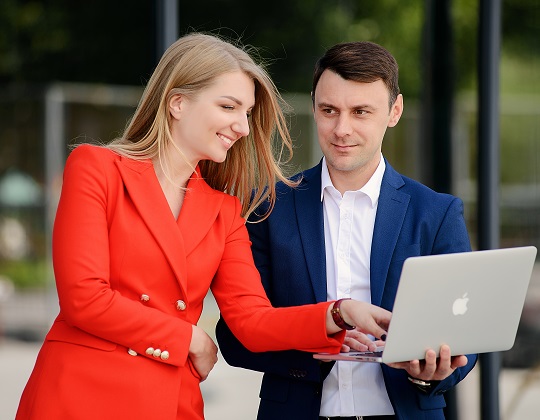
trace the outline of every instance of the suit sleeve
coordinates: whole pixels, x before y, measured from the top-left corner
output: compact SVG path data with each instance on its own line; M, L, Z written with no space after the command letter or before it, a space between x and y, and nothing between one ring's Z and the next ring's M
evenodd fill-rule
M283 367L281 363L276 363L275 359L279 353L273 352L261 352L255 353L248 350L242 344L233 334L221 315L216 327L216 338L218 342L220 350L225 359L230 365L256 371L265 372L269 366L274 366L279 369ZM264 221L256 224L249 223L250 240L254 240L252 234L253 230L262 232L268 229ZM252 243L252 249L259 272L264 285L263 267L258 264L257 254L255 256L255 243ZM260 255L265 259L269 259L269 255L263 251ZM256 241L257 245L261 242Z
M447 208L447 210L443 217L433 240L431 250L426 250L426 254L444 254L471 251L470 241L463 215L463 203L461 199L453 197ZM477 360L477 354L467 354L468 362L466 366L456 369L453 374L438 384L431 390L431 395L439 395L457 385L472 369L475 365ZM429 398L418 389L425 408L429 408ZM408 383L408 386L414 386Z
M319 362L312 358L312 354L295 350L283 351L251 352L233 334L222 316L216 326L216 336L222 355L230 365L265 373L269 373L285 377L293 377L298 380L303 380L319 382L323 379ZM271 291L272 285L272 254L269 247L268 219L258 223L252 223L248 225L249 236L252 242L252 251L256 266L260 273L262 285L272 301ZM333 365L331 362L325 365Z
M234 198L235 206L233 220L227 235L224 253L215 278L212 284L212 289L223 318L233 333L246 348L254 352L273 351L295 349L310 352L338 352L344 337L344 331L330 336L326 335L326 311L331 302L283 308L274 308L270 303L261 282L259 273L254 263L250 247L250 242L244 219L240 217L240 205L238 200Z
M103 156L89 146L79 146L69 157L65 167L62 190L53 231L53 263L61 311L58 323L65 323L70 327L75 327L83 332L79 334L88 341L102 339L130 348L144 356L149 343L166 343L170 356L168 360L152 358L161 362L180 366L186 363L191 336L192 327L190 323L173 317L159 310L142 305L138 302L123 296L111 287L110 270L110 254L108 230L107 213L113 212L108 179L115 177L107 171L113 170L103 163ZM85 332L97 338L84 336ZM77 329L70 334L76 335Z
M463 204L462 200L458 198L454 198L449 207L437 233L434 245L433 254L437 254L463 252L471 251L470 241L463 214ZM468 361L467 365L461 368L456 369L454 373L435 387L432 392L436 394L442 393L458 384L472 370L476 363L478 356L476 353L467 355Z

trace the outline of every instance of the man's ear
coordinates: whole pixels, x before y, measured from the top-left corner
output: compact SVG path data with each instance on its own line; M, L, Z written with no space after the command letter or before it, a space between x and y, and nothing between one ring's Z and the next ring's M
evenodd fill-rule
M403 112L403 108L404 104L403 99L403 95L399 94L391 109L390 114L390 121L389 119L388 127L393 127L397 125Z
M170 98L169 103L169 111L172 117L179 120L182 107L182 103L184 99L182 95L178 94L175 94Z

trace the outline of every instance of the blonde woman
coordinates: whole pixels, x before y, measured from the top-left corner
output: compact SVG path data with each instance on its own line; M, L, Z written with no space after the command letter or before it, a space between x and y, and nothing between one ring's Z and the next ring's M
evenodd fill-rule
M191 34L179 39L166 51L149 82L136 111L122 137L105 146L80 145L67 160L62 191L53 231L53 262L61 311L45 340L20 402L17 419L204 419L203 402L199 387L217 361L217 346L197 324L208 289L212 290L224 319L244 345L253 351L292 350L339 352L347 323L379 338L384 334L390 318L389 312L365 303L347 300L335 311L335 302L280 309L273 308L266 297L252 258L245 219L263 200L275 201L275 180L285 181L272 152L276 148L290 148L290 140L279 105L280 97L266 73L242 49L211 35ZM366 347L374 347L366 335Z

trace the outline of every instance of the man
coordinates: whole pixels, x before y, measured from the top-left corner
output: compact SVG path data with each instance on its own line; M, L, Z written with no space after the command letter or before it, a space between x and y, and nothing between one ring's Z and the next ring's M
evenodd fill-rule
M312 91L314 116L319 141L324 157L318 165L298 175L298 186L294 189L279 184L276 204L270 216L260 223L248 224L254 258L269 298L275 306L290 306L351 297L392 310L402 266L405 259L412 256L470 251L470 244L463 216L463 202L454 196L437 193L420 184L397 173L382 156L381 147L386 128L397 125L403 111L403 99L398 86L398 66L392 55L379 45L368 42L341 43L329 49L316 65ZM372 363L338 362L334 364L314 361L311 354L296 351L253 354L244 349L220 319L216 331L222 354L230 365L264 372L260 395L259 420L376 419L444 419L444 392L457 384L475 365L476 355L450 357L450 348L443 346L437 359L433 350L427 351L425 360L388 365ZM351 329L344 344L344 350L366 348L356 340L362 335Z

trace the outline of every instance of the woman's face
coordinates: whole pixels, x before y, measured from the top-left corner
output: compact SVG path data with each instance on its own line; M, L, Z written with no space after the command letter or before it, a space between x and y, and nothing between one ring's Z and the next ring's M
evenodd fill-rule
M174 141L187 158L191 164L195 165L201 160L210 160L216 162L223 162L227 156L227 152L237 140L248 135L250 131L249 124L249 116L255 103L255 88L254 81L242 71L236 71L219 75L211 85L191 98L181 95L176 95L171 99L169 109L173 118L171 128Z

